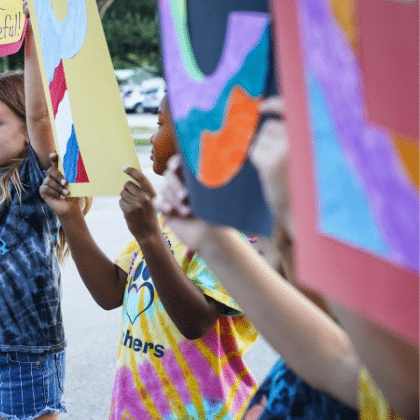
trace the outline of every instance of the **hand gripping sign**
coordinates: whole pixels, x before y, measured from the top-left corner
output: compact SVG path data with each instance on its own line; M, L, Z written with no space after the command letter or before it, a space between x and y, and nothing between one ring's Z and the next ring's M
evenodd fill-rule
M138 161L117 85L96 5L95 0L32 0L30 4L31 19L39 58L42 76L55 138L56 148L60 157L60 167L69 183L70 192L75 196L96 195L118 195L127 177L122 171L123 166L139 167Z
M27 24L27 20L23 13L22 4L22 0L0 0L0 57L16 53L21 48L25 33Z

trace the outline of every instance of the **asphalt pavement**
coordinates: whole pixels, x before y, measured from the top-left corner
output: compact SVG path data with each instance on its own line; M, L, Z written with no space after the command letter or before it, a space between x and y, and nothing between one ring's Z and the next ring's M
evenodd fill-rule
M63 313L67 342L67 368L64 398L68 413L60 415L60 419L95 420L106 420L108 416L120 330L121 309L106 311L98 306L88 292L79 276L74 263L68 259L62 269L63 293ZM97 197L86 219L94 239L109 258L113 260L132 238L127 227L118 203L119 197ZM279 356L274 351L261 336L246 356L246 362L259 382L263 379ZM162 187L164 179L153 173L150 158L150 145L137 148L140 164L143 171L149 178L157 191ZM128 118L130 126L156 127L157 116L149 114L130 114Z

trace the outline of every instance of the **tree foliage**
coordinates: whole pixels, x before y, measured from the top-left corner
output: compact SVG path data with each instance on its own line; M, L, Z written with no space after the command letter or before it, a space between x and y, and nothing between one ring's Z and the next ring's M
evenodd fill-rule
M113 63L115 68L128 68L143 67L151 69L156 68L160 73L159 35L157 21L157 6L155 0L116 0L108 9L103 19L103 25Z
M157 74L161 74L161 69L159 49L159 36L157 22L157 6L155 0L96 0L101 17L111 57L115 68L130 68L143 67ZM17 53L9 56L0 60L0 71L11 69L23 68L23 48Z

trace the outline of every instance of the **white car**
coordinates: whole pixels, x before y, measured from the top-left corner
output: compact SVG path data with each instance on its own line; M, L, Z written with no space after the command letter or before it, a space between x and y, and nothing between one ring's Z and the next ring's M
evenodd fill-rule
M163 85L150 89L144 93L144 96L142 106L144 112L148 112L157 113L160 103L164 96L167 90L165 85Z
M121 89L121 97L124 107L127 112L131 112L142 113L144 110L144 100L150 96L148 95L155 93L160 89L165 87L165 81L161 78L152 78L143 81L140 85L134 85L132 84L123 86Z
M139 113L143 112L142 104L144 97L144 91L140 85L125 85L121 90L121 98L126 112L134 112Z

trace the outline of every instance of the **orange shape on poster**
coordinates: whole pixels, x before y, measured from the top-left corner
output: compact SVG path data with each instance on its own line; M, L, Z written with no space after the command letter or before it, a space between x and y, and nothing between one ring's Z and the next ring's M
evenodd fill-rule
M342 27L345 33L348 40L352 46L357 56L360 56L360 48L359 31L357 26L357 22L356 7L355 0L330 0L331 4L332 10L337 20Z
M393 133L393 139L394 143L397 149L404 167L408 175L412 181L419 188L419 153L418 140L417 142L417 146L415 141L411 138L407 136L397 133Z
M249 147L254 136L259 120L259 115L258 108L260 100L249 95L240 87L236 86L232 90L223 126L217 132L203 132L201 140L201 158L199 172L199 179L201 183L208 187L215 188L223 186L240 171L246 159Z

